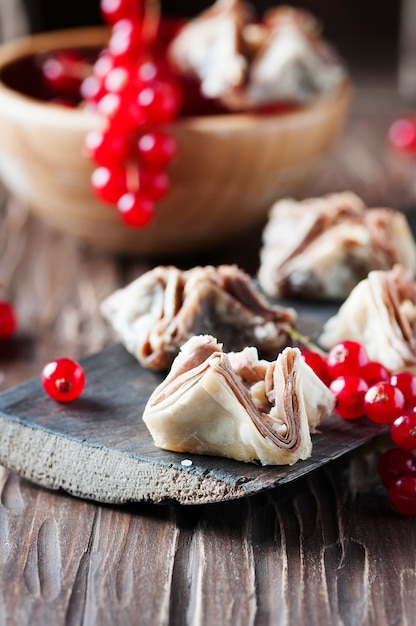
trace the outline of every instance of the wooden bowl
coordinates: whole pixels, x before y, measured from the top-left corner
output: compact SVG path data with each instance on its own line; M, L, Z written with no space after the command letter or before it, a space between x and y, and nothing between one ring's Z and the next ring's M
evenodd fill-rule
M312 104L287 113L270 115L232 114L184 118L170 124L169 131L178 141L178 154L169 171L172 187L166 198L158 204L156 218L144 229L131 229L122 223L116 210L96 200L89 187L93 165L83 152L84 137L89 129L101 127L101 119L94 113L46 102L22 93L19 87L30 85L33 77L24 75L25 60L39 52L68 47L101 46L107 41L107 29L99 27L47 33L21 39L0 46L0 176L11 193L24 202L46 223L95 246L119 253L135 253L148 256L170 253L185 253L209 248L247 231L263 222L273 201L282 196L299 194L303 184L316 170L333 145L344 123L348 110L350 87L347 82L336 92Z

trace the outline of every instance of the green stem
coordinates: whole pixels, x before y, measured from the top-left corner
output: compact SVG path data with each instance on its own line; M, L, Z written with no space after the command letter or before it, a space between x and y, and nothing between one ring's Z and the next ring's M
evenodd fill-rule
M311 341L311 339L298 331L298 330L291 326L288 326L284 329L292 340L301 344L310 350L319 354L324 357L328 355L321 348Z

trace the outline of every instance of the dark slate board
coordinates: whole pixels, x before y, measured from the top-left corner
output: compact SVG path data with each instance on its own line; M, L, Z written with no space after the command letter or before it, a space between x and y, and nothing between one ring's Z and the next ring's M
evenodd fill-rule
M173 453L156 448L141 418L147 398L164 376L143 369L120 344L82 360L87 379L86 389L79 399L69 404L58 404L44 394L39 377L0 394L0 464L35 483L51 489L61 489L76 496L106 503L122 503L146 501L159 502L174 500L184 504L197 504L235 499L289 482L364 444L382 433L384 429L364 418L348 423L333 414L322 423L319 434L313 435L313 452L311 458L289 467L262 467L221 458ZM307 319L304 328L317 328L336 307L326 308L316 304L307 309L314 317Z

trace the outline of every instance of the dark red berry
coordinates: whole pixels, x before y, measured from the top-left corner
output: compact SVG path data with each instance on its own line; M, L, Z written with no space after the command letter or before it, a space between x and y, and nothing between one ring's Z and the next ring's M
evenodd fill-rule
M410 116L404 116L393 121L388 130L388 139L391 147L396 151L411 154L416 154L416 117Z
M139 174L139 179L140 189L142 194L156 202L160 200L168 193L170 186L170 182L169 178L165 172L146 169L142 169Z
M48 56L42 65L42 71L45 82L55 95L74 96L78 96L80 91L81 84L89 71L87 62L84 56L76 51L72 50L59 50Z
M86 135L85 142L85 146L88 156L94 160L98 164L110 166L115 163L123 163L129 154L130 146L128 138L125 134L115 132L110 130L106 132L96 130L92 130Z
M79 397L84 389L85 383L85 374L83 368L74 360L67 358L61 358L50 362L42 370L41 378L43 387L46 393L55 400L62 402L69 402Z
M102 201L111 205L116 204L120 198L127 190L126 174L124 168L111 168L102 166L93 171L91 182L95 195Z
M371 386L366 393L364 399L364 411L368 418L376 423L385 424L392 423L404 408L405 404L405 399L403 393L396 387L387 382L383 381Z
M169 164L176 154L177 148L176 142L173 137L164 132L155 130L143 133L138 137L137 144L137 152L140 160L147 166L158 169L166 166Z
M390 373L387 369L382 363L375 361L369 361L364 367L361 373L363 378L365 379L369 386L377 383L383 381L388 381L390 377Z
M362 345L357 342L347 340L337 344L329 351L327 359L327 368L329 376L334 379L340 376L358 376L362 377L362 370L369 362L369 358L365 349Z
M412 412L403 412L400 416L395 419L391 425L390 432L392 439L397 446L405 450L416 450L416 413Z
M140 52L143 44L141 40L142 24L134 21L128 18L123 18L115 23L112 29L111 36L108 45L109 52L113 55L118 63L126 65L130 65L134 63Z
M361 378L357 376L340 376L331 382L329 388L336 397L336 405L334 411L344 419L354 419L364 415L364 396L368 389L367 383Z
M151 125L165 124L171 121L177 116L180 106L181 100L179 86L172 80L161 80L157 79L151 82L143 84L142 88L138 91L136 99L137 104L146 116L147 123Z
M388 496L391 503L401 514L413 516L416 515L416 477L412 476L402 476L390 485L388 492Z
M6 301L0 301L0 340L8 339L14 335L16 331L17 327L17 318L15 310L12 304Z
M330 384L331 380L328 374L326 364L326 359L322 355L317 352L302 347L301 350L302 357L315 373L326 385Z
M123 221L129 226L135 228L145 227L153 218L155 210L155 204L153 200L144 196L139 192L128 192L119 199L117 206Z
M416 404L416 376L410 372L406 371L402 371L391 375L390 380L390 384L396 387L401 390L404 396L405 400L405 409L412 409Z
M416 477L416 457L409 451L398 448L390 448L381 455L378 462L377 468L379 476L383 483L387 486L389 486L399 478L404 475L408 475Z
M130 18L137 21L140 17L140 2L137 0L100 0L100 8L103 18L107 24L112 25L125 18Z

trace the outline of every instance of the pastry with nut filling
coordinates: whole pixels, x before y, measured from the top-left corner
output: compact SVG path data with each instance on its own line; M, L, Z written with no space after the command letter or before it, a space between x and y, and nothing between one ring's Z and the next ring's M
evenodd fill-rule
M319 342L322 346L329 349L337 343L346 340L356 340L365 347L371 360L380 361L389 371L408 370L416 373L416 284L409 272L399 264L389 271L371 271L368 277L357 285L340 308L337 314L329 319L324 326Z
M405 215L390 208L368 208L360 198L350 191L300 201L285 199L277 201L271 209L268 222L263 232L263 243L260 253L260 265L258 273L259 284L268 296L338 300L344 300L355 286L373 270L390 270L396 263L406 267L413 277L416 272L416 245Z
M235 265L196 267L183 271L173 266L159 266L147 272L125 287L111 294L101 305L101 311L110 323L129 352L133 354L144 367L156 370L167 370L183 344L193 335L211 334L217 337L228 350L239 350L248 345L256 346L262 355L275 354L291 343L289 332L295 323L296 315L293 309L269 304L260 293L251 277Z
M319 22L306 10L285 6L268 11L261 21L256 18L250 5L240 0L218 0L212 6L193 19L189 20L171 43L168 53L171 62L181 75L197 80L203 97L217 100L226 108L233 111L257 110L279 103L304 104L336 89L346 79L347 73L343 64L331 46L322 38Z
M226 457L245 462L257 462L263 465L290 465L311 455L312 447L311 433L332 410L335 400L334 396L305 362L298 348L288 347L272 362L259 359L255 348L249 347L238 353L225 353L214 337L205 335L193 337L183 345L167 377L153 392L144 410L143 418L157 447L173 451Z

